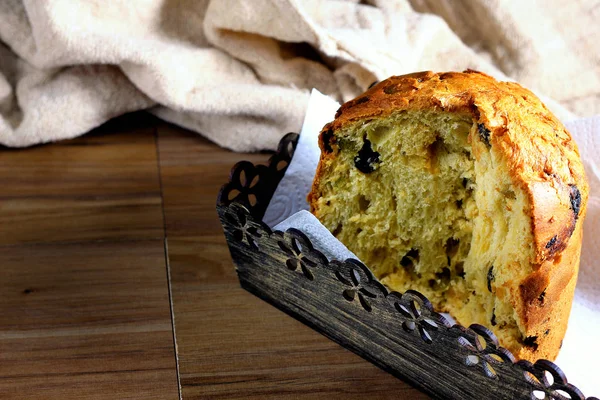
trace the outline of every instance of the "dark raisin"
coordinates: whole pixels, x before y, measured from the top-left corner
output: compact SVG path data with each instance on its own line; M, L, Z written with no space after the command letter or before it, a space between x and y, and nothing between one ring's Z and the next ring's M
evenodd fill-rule
M481 139L489 148L490 145L490 130L487 129L482 123L478 124L478 132Z
M496 320L495 309L494 309L492 314L491 323L492 326L496 326L497 324Z
M370 100L369 96L364 96L355 100L353 105L357 105L365 103L369 101Z
M527 336L523 342L523 343L525 346L533 348L534 351L537 351L538 345L537 341L538 337L536 336Z
M333 150L331 146L332 140L334 138L333 131L330 129L322 133L321 138L323 145L324 151L327 153L331 153Z
M365 197L364 195L360 195L358 198L358 203L360 211L365 212L369 208L370 204L370 200Z
M420 260L419 251L418 249L414 248L413 248L408 252L407 252L406 256L413 258L414 260L418 262Z
M465 275L464 268L464 264L463 262L459 262L455 264L455 269L457 276L464 279Z
M408 271L410 272L414 272L415 270L415 264L419 262L419 250L414 248L409 251L406 254L401 260L400 265ZM420 274L418 274L419 279L420 278Z
M392 84L387 86L383 88L383 90L385 94L392 94L396 93L400 91L400 86L397 84Z
M493 264L489 269L487 275L487 287L490 293L491 291L492 293L492 288L491 284L492 282L495 278L493 271Z
M546 336L550 333L550 329L548 329L544 332L544 336L545 334Z
M372 88L374 86L379 83L379 81L375 81L369 85L368 89Z
M539 295L538 300L541 302L539 303L544 303L546 293L546 289L544 289L542 293Z
M576 185L572 184L568 186L570 186L570 199L571 207L575 216L575 219L577 219L580 211L581 201L581 194L579 190Z
M371 146L371 142L365 138L363 146L354 159L355 167L360 171L364 173L370 173L374 171L376 165L380 162L379 157L379 153L373 150Z
M436 278L441 281L441 283L445 284L449 283L449 282L451 278L451 273L449 269L445 267L444 267L441 272L439 272L435 273Z
M403 256L400 262L400 265L405 268L413 268L414 266L414 264L413 259L412 259L407 256Z
M469 184L469 179L467 178L463 178L462 180L462 184L463 188L467 188L468 182Z
M452 257L456 255L457 254L460 242L459 240L451 237L447 239L445 246L444 244L446 254L448 257Z
M545 247L548 249L552 248L556 243L558 239L556 235L555 234L548 242Z
M337 236L336 237L341 233L343 227L342 224L338 224L336 228L332 231L333 236Z
M413 250L415 250L416 249L411 249L401 260L400 262L401 266L406 267L404 268L410 267L414 267L414 263L418 261L418 250L416 250L416 258L415 258Z
M462 209L463 201L464 200L456 200L455 205L456 203L456 207L460 209L461 207Z

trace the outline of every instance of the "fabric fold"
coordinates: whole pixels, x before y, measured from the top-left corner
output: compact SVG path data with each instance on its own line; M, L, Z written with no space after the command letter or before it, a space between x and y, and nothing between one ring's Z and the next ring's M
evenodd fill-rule
M535 0L527 3L479 0L457 5L449 0L431 2L423 0L353 1L331 0L258 0L250 2L227 0L80 0L7 0L0 3L0 145L20 147L74 137L84 133L115 116L132 111L151 108L154 115L197 132L224 147L239 151L273 150L282 134L299 131L311 88L315 88L343 103L359 94L377 79L422 70L439 71L477 69L501 79L513 78L536 92L559 117L566 121L576 114L589 115L600 113L600 64L595 46L600 38L600 28L593 22L597 12L591 0L575 3Z

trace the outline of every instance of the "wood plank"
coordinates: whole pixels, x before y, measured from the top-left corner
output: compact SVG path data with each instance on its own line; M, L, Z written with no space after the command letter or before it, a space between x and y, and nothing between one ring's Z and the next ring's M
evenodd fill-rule
M367 395L373 399L428 398L419 392L375 367L298 322L246 292L240 288L224 240L219 234L194 237L169 239L170 268L181 386L183 399L261 399L266 398L279 399L298 398L325 399L343 392L345 399L362 399Z
M239 160L264 161L269 157L263 154L250 155L230 153L185 130L165 125L158 127L160 165L169 249L170 271L182 399L328 399L332 398L365 399L428 398L415 389L377 368L255 297L240 288L215 210L216 195L234 163Z
M221 231L221 227L216 214L216 199L219 189L227 180L230 170L237 161L244 160L255 162L262 162L268 160L269 154L243 154L235 153L222 149L196 134L171 125L162 124L157 127L158 136L162 185L167 232L169 237L198 235L208 231Z
M76 139L24 149L0 149L0 184L2 188L0 195L0 225L11 229L0 229L0 245L7 244L46 242L61 242L91 240L138 239L159 238L163 236L161 201L157 167L154 125L156 121L141 112L117 119L85 136Z
M0 248L0 262L3 272L0 290L0 399L131 399L135 398L178 399L178 389L164 256L163 240L145 240L140 241L25 245L18 245Z

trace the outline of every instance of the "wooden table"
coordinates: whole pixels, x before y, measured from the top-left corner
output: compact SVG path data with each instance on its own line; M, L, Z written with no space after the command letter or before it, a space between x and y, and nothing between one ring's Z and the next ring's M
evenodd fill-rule
M366 399L427 398L422 394L246 292L240 289L215 210L215 198L232 165L241 158L260 163L269 157L265 154L240 154L226 151L193 133L162 122L141 112L116 119L78 139L21 150L0 149L0 290L0 399Z

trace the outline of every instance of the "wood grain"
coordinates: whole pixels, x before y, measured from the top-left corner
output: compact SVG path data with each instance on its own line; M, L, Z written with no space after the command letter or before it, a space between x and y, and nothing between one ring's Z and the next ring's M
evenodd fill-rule
M159 155L169 250L170 271L181 389L183 399L365 399L428 398L415 389L368 363L240 288L215 209L216 195L234 163L241 160L266 161L269 155L251 155L230 153L184 130L161 124L158 128Z
M148 393L145 397L158 399L177 398L177 385L167 286L165 277L164 250L162 240L152 241L25 245L6 247L0 253L4 279L0 283L0 310L0 398L79 399L138 398L140 392Z
M112 122L86 136L70 141L20 150L0 149L0 181L3 189L0 195L0 263L2 272L0 285L0 399L174 399L179 398L166 269L162 214L154 124L155 120L143 114L134 114Z
M12 229L0 229L0 244L79 241L86 240L146 239L163 237L162 214L155 138L153 124L155 120L149 118L144 114L134 114L111 123L83 137L50 145L17 150L3 149L1 154L0 173L0 225Z

